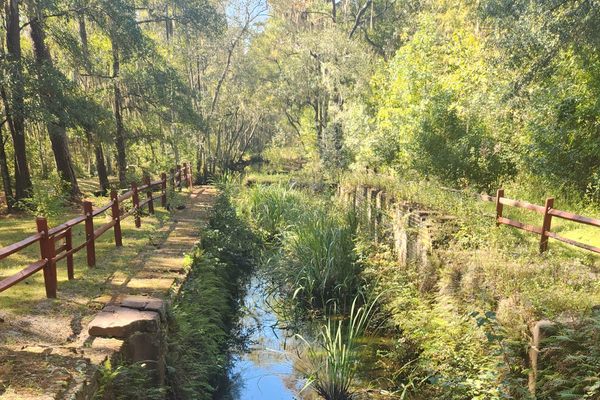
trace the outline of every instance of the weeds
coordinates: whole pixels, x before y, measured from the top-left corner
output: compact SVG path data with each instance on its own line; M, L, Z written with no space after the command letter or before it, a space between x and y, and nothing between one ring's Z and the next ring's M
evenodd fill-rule
M99 389L94 396L94 400L159 400L164 399L165 389L156 387L151 376L153 372L147 368L143 363L137 363L128 365L120 363L114 367L109 359L100 367L100 376Z
M238 197L237 203L241 212L259 234L275 248L275 255L269 264L270 273L284 291L289 292L302 308L326 310L334 302L342 309L347 310L350 304L359 291L361 284L360 276L361 268L356 255L354 242L357 224L354 214L335 207L331 202L305 192L288 187L274 185L268 187L258 186L244 190Z
M538 398L543 399L549 398L572 399L600 399L600 310L596 310L592 315L574 324L558 324L553 335L545 340L540 355L540 364L542 368L539 372L539 382L537 390Z
M303 222L292 229L284 236L282 247L285 264L280 266L285 272L290 283L295 289L295 297L306 307L324 309L333 302L346 311L351 300L357 293L360 287L360 275L361 269L354 250L354 237L356 225L350 215L340 216L327 214L321 210L317 210L303 218Z
M266 241L272 242L280 237L294 225L301 223L302 216L310 210L313 203L306 195L287 186L279 185L274 185L270 186L257 186L244 191L243 196L239 197L238 206L242 212Z

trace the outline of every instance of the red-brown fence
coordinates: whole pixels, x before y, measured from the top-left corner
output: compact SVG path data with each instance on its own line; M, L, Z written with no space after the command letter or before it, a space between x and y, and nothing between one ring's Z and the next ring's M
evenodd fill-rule
M559 235L555 232L551 232L552 218L554 217L591 226L600 227L600 220L575 214L570 212L558 210L554 208L554 198L547 198L544 206L542 206L522 201L515 200L504 197L504 189L498 189L496 197L484 195L479 196L482 200L496 203L496 221L498 226L502 224L507 225L533 233L540 235L540 252L545 252L548 248L548 240L550 238L596 253L600 253L600 248L573 240ZM541 226L533 226L503 216L503 208L505 205L524 209L535 212L542 215Z
M53 228L48 227L47 219L43 217L36 217L37 233L27 238L0 249L0 261L38 242L40 247L40 259L15 274L0 281L0 293L43 269L46 294L48 298L55 298L57 289L57 273L56 264L66 258L68 280L74 279L73 255L85 247L87 254L87 263L89 267L95 266L95 240L112 228L114 233L116 247L122 246L121 220L133 215L135 219L135 226L139 228L141 224L141 211L146 206L150 214L154 214L154 201L160 199L161 207L167 207L167 185L169 181L173 189L180 189L185 185L192 188L192 172L184 162L182 167L178 165L176 169L172 169L168 181L165 173L161 174L161 179L153 181L146 177L143 185L138 187L136 183L132 183L130 190L120 195L114 190L110 194L111 202L95 210L91 201L83 201L83 214ZM85 227L85 241L74 247L72 241L72 228L82 223ZM95 228L93 218L108 211L111 213L111 220L100 227ZM146 194L146 199L141 201L140 194ZM59 247L55 245L64 240Z

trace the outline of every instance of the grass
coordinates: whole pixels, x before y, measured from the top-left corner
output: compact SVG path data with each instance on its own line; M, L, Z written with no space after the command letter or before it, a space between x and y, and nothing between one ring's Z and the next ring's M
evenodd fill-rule
M559 391L582 399L587 392L596 395L600 385L585 365L597 366L597 317L590 318L600 301L598 256L552 241L548 253L538 254L538 236L509 227L495 227L495 204L478 201L468 194L447 190L434 181L356 175L346 179L345 185L362 184L384 189L401 201L412 203L415 208L434 210L457 217L437 233L428 268L417 265L399 265L391 241L391 213L383 215L379 242L373 241L373 228L365 224L363 210L358 209L358 231L349 235L340 232L350 226L343 218L342 206L309 192L280 185L256 186L241 191L238 195L240 208L253 227L270 239L272 253L267 266L272 280L285 297L301 301L290 302L312 318L329 317L318 334L319 346L308 351L313 361L306 370L318 393L326 399L346 399L351 397L354 355L347 340L351 335L344 333L343 317L332 306L324 314L306 312L327 304L342 304L340 297L348 299L352 290L340 294L336 285L387 293L379 317L387 323L388 334L393 338L395 348L380 355L379 361L389 368L389 389L398 393L405 399L527 399L527 353L531 324L540 319L565 320L564 337L553 338L566 350L575 341L582 342L576 321L586 321L585 331L590 337L583 345L573 346L572 357L550 346L549 365L541 374L547 398L554 398ZM555 219L554 230L592 244L599 239L595 229ZM589 216L597 216L595 208L565 196L568 201L559 208ZM505 215L530 224L539 224L542 216L526 211L505 207ZM507 189L512 198L542 204L535 193ZM421 283L426 279L432 283L424 287Z
M296 290L295 296L309 307L325 309L335 303L341 310L347 310L351 300L360 287L360 275L361 267L356 257L353 240L356 227L349 215L347 218L331 215L322 210L315 210L311 213L305 214L300 222L284 236L282 249L284 256L285 264L281 266L291 275L291 281Z
M365 280L376 286L376 291L387 290L396 294L385 302L389 318L391 332L398 332L396 349L387 355L393 386L410 399L433 398L453 399L476 398L496 399L501 398L528 399L526 352L529 340L529 326L539 319L567 320L566 326L572 327L589 319L600 300L598 256L551 240L548 253L538 254L539 236L505 226L495 227L495 204L476 200L468 194L447 190L434 181L367 175L346 178L345 185L366 185L383 189L401 201L412 203L415 208L433 210L458 217L442 229L432 250L437 258L430 258L431 266L422 270L418 265L398 265L391 242L385 240L374 244L370 235L362 235L359 254L365 266ZM578 346L572 357L548 359L547 369L541 373L565 394L583 398L582 382L591 380L582 363L597 364L597 342L588 339L585 345ZM597 229L554 219L554 231L594 244L599 240ZM542 217L535 213L504 206L505 216L539 226ZM595 208L566 197L569 201L558 208L597 217ZM505 192L511 198L543 204L541 195L511 188ZM544 382L545 398L557 398L559 391ZM390 234L392 220L384 217L382 235ZM561 339L569 343L577 340L576 329ZM421 285L425 278L434 282L424 290ZM589 335L594 338L598 331L588 328ZM583 362L575 363L569 360L577 356ZM561 353L553 346L549 347L554 354Z
M255 230L260 233L264 240L276 249L270 263L272 278L279 283L284 291L293 293L293 298L305 308L318 309L326 313L328 308L334 304L341 309L347 310L360 286L360 265L357 261L354 249L354 239L356 228L356 221L351 213L337 207L331 202L320 196L288 186L279 185L247 187L236 196L239 209Z
M115 248L113 230L108 231L95 241L97 266L90 269L87 265L85 248L74 254L75 280L67 280L66 260L60 261L57 266L58 282L58 299L67 298L77 303L89 298L99 296L108 289L106 279L115 274L125 279L132 274L136 266L131 263L142 249L158 241L167 233L159 230L169 220L169 212L157 205L154 215L143 215L141 228L136 228L133 216L123 220L121 224L124 247ZM32 312L37 304L46 298L42 271L23 281L0 294L0 301L3 311L21 315ZM36 232L35 216L22 213L0 217L0 246L5 246L30 236ZM15 274L27 265L39 259L39 244L35 243L27 248L0 261L0 278ZM52 227L81 214L79 207L65 207L56 215L49 218L49 226ZM73 245L76 246L85 240L84 225L80 224L73 229ZM111 219L105 215L94 217L94 224L97 228ZM95 205L102 205L108 203L108 198L89 196Z
M394 194L401 200L421 205L426 208L443 212L460 218L462 224L473 230L473 235L480 235L482 241L493 241L497 244L504 242L509 247L526 242L530 253L534 253L538 250L539 236L531 233L524 232L512 227L503 226L499 229L490 229L494 226L495 204L476 199L473 192L465 191L453 191L446 188L439 182L433 179L422 179L355 173L342 179L342 185L350 187L365 184ZM600 248L600 236L597 228L560 219L552 218L552 230L564 236ZM568 193L558 193L554 202L556 208L594 218L600 218L600 210L591 204L575 198ZM546 197L554 194L543 191L529 191L515 184L506 186L505 197L543 205ZM585 258L596 263L600 262L600 256L551 239L549 247L553 253L569 258ZM534 212L504 205L503 216L536 226L541 226L543 216Z
M352 303L348 317L344 318L337 314L327 317L326 321L321 327L316 343L312 343L299 334L301 340L307 347L307 364L303 372L307 379L306 387L312 387L324 400L349 400L353 398L356 372L358 368L360 347L372 318L375 305L378 299L367 305L359 306L363 299L359 301L359 297L355 297Z

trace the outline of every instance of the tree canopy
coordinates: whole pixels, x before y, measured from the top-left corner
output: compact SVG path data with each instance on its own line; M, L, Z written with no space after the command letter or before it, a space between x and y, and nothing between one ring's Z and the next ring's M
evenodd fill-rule
M368 169L433 176L455 187L493 188L508 180L520 179L574 190L583 195L597 196L600 191L600 59L600 7L597 1L491 0L449 2L444 0L409 1L379 0L222 0L178 0L174 1L104 0L3 0L0 51L2 114L0 164L6 196L15 202L31 194L32 180L46 179L55 168L76 198L78 176L98 176L103 191L109 187L108 175L115 174L123 187L136 167L152 170L185 160L192 162L200 180L230 169L240 168L248 157L270 146L297 146L307 158L331 171Z

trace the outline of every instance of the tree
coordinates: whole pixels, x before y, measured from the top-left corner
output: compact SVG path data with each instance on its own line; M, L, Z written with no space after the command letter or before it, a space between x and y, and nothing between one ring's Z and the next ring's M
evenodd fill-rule
M69 149L66 131L67 117L63 112L66 101L60 83L64 81L60 73L54 68L53 61L46 43L46 34L44 30L42 11L38 4L30 1L28 5L29 9L29 22L31 38L33 42L38 82L38 94L48 114L46 126L48 131L57 168L59 175L65 182L69 183L71 196L76 197L80 195L77 179L73 166Z
M20 29L20 0L6 0L4 4L6 19L6 49L7 71L10 78L7 93L3 92L3 99L7 121L13 142L14 150L15 200L18 201L30 196L32 184L27 160L25 128L25 105L24 101L25 91L22 60Z

